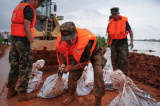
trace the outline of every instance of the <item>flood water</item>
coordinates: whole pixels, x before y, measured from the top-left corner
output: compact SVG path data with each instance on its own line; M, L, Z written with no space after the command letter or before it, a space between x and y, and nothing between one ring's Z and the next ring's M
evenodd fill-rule
M160 42L156 42L146 41L133 41L134 43L134 48L133 49L129 49L130 52L134 52L132 51L139 53L143 53L156 56L160 57ZM151 52L152 49L153 52Z

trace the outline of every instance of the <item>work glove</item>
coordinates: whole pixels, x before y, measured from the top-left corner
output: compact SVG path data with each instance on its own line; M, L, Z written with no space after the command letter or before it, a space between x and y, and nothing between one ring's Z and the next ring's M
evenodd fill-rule
M68 72L67 67L63 67L62 70L62 72L66 74Z
M64 65L66 64L62 64L61 66L62 70L61 70L59 66L59 69L63 72L61 73L65 73L65 75L68 71L66 66Z
M34 43L30 43L30 47L31 51L32 54L36 54L37 52L37 50Z

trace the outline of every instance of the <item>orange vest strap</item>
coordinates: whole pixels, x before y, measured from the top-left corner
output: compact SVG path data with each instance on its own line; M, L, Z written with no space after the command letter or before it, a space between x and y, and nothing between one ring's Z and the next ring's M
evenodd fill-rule
M78 62L81 68L84 70L84 69L81 64L82 63Z
M67 66L67 70L69 70L69 64L68 53L64 54L65 57L66 55ZM62 69L59 58L58 54L58 50L56 50L56 53L59 65L60 69L62 70Z
M68 53L66 55L67 66L67 70L69 70L69 64Z
M58 50L56 50L57 57L59 65L59 66L62 72L62 69L59 58L58 54Z

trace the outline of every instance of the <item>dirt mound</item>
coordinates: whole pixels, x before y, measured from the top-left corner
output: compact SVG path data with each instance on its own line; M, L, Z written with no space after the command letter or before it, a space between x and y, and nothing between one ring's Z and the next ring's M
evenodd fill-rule
M129 77L133 78L133 79L148 85L153 86L156 88L160 89L160 57L149 55L143 54L143 53L141 54L132 52L131 54L130 52L129 59L130 66L129 68L130 72L129 70Z
M0 44L0 58L3 57L7 49L8 50L10 46L11 45L1 44Z

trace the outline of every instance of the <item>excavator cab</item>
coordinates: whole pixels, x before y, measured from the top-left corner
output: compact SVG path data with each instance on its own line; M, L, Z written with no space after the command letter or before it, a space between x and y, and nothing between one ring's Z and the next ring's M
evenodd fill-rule
M51 2L51 0L45 0L44 3L44 7L41 7L41 6L35 10L36 14L36 23L34 31L35 33L34 32L35 36L35 39L46 40L52 40L56 39L56 38L59 33L59 25L60 27L58 20L59 19L55 16L57 15L52 13L55 12L56 12L56 7L57 7L55 3L56 2ZM58 17L60 17L59 15Z

